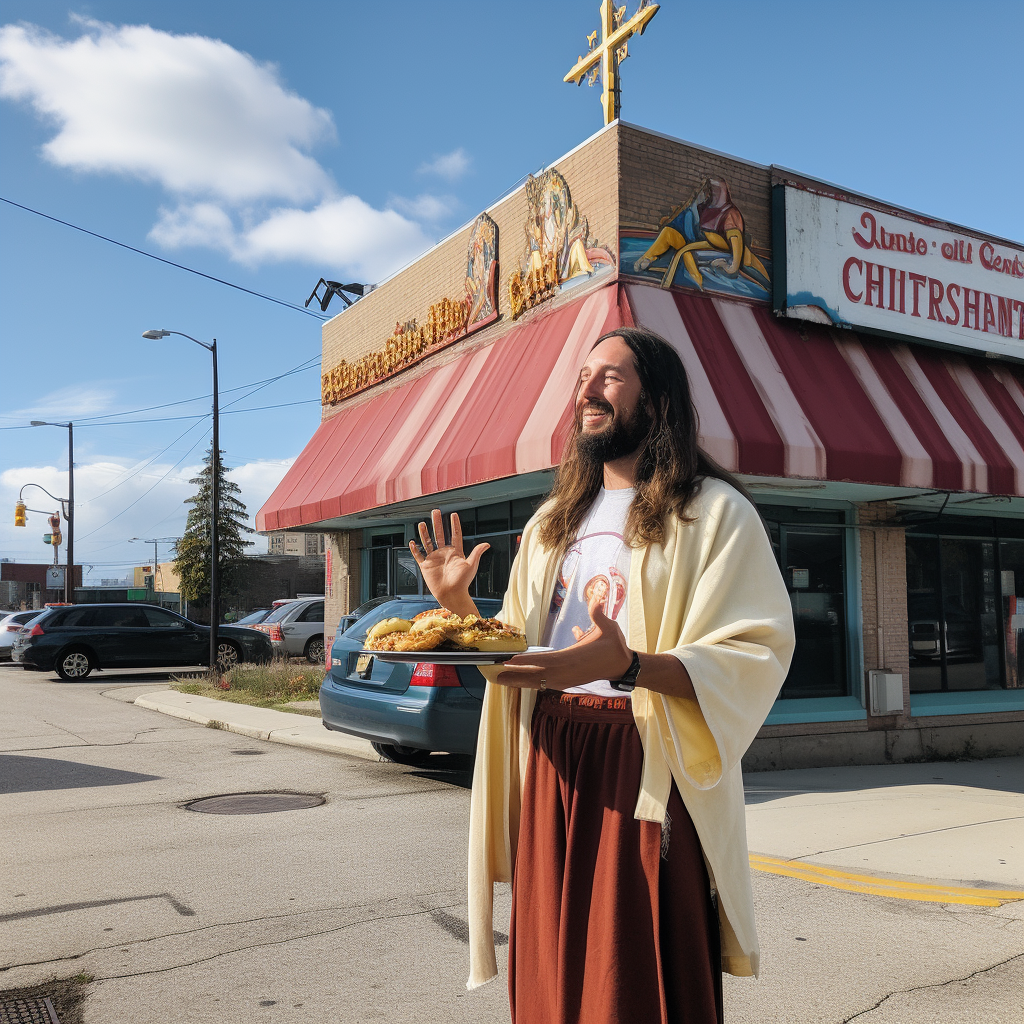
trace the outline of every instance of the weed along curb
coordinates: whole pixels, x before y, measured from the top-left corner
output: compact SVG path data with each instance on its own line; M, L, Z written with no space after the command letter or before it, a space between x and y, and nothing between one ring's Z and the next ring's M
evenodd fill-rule
M318 717L301 716L274 710L227 702L201 696L169 690L147 693L133 702L141 707L215 729L219 729L257 739L331 753L358 757L375 762L381 760L368 741L326 730Z

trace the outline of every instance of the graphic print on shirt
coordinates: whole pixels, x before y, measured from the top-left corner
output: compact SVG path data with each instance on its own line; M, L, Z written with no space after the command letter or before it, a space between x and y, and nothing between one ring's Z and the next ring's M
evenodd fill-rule
M595 594L602 603L606 615L618 623L628 641L628 630L626 602L631 550L624 542L625 521L634 492L631 488L613 491L601 491L575 543L570 547L561 565L549 611L546 645L561 650L573 644L593 626L589 612L589 605ZM572 688L566 692L591 692L609 696L622 696L605 679Z

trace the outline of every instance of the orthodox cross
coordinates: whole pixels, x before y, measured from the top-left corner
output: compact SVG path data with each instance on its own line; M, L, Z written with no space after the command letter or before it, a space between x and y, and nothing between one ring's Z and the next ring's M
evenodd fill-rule
M588 36L589 51L587 57L579 57L572 69L566 74L564 81L581 85L584 76L588 76L588 85L593 85L600 76L603 87L601 99L606 126L620 116L620 104L618 66L628 55L628 39L636 33L643 34L644 30L659 8L659 4L642 0L636 13L629 21L624 21L626 6L614 7L611 0L603 0L600 7L601 23L601 41L597 42L597 30Z

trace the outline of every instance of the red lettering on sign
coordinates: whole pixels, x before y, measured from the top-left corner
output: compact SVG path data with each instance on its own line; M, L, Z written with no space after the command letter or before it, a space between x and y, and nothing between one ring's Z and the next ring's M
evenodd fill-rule
M1017 312L1018 316L1018 338L1024 341L1024 301L1014 300L1014 308Z
M992 243L986 241L979 246L979 259L982 265L986 269L999 269L993 266L993 261L992 257L994 252L994 248Z
M985 293L983 330L988 333L990 326L996 326L996 319L992 302L992 296L987 292Z
M928 278L929 292L929 308L928 319L943 322L944 317L941 311L941 305L944 293L944 287L941 281L934 278Z
M963 325L966 329L971 327L970 318L973 311L974 319L974 330L981 330L979 317L980 297L981 293L977 290L973 290L974 300L971 299L972 289L968 288L964 288L964 312Z
M998 333L1003 336L1008 337L1012 337L1012 324L1013 300L1001 297L997 297L998 307Z
M912 316L917 317L921 316L919 309L919 290L927 284L928 278L918 274L910 273L909 278L913 285L913 305Z
M855 294L852 290L850 280L850 271L854 267L863 272L863 265L862 261L854 257L849 257L845 263L843 269L843 285L846 296L852 302L860 302L863 296L863 292Z
M856 228L852 229L854 241L862 248L869 249L876 247L876 225L874 216L869 212L863 212L859 221L864 228L870 228L870 238L866 239L858 232Z
M884 303L883 288L884 272L885 268L879 265L868 262L865 265L865 305L872 306L872 294L877 291L877 307L882 308ZM877 276L873 274L873 270L877 271Z
M953 283L947 286L946 293L946 298L953 310L953 317L945 316L945 322L950 325L956 325L959 319L960 311L956 301L953 296L954 289L958 296L962 288L957 284Z

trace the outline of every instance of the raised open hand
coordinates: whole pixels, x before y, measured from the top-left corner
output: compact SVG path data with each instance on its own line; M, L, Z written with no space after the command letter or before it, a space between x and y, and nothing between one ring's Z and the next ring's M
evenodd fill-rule
M431 516L434 538L432 540L427 523L421 522L418 527L422 548L414 541L410 541L410 549L418 565L428 588L441 605L460 615L477 614L476 606L469 594L469 587L478 570L481 558L491 545L484 543L476 545L467 558L464 552L461 525L457 514L450 515L451 542L446 545L441 511L434 509Z

